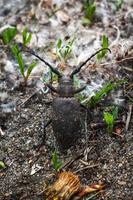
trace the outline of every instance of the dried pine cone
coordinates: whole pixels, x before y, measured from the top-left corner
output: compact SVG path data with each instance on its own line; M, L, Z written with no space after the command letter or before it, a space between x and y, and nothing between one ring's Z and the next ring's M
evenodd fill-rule
M46 190L45 195L45 200L69 200L73 195L74 194L78 192L80 188L80 181L78 177L78 176L75 175L71 172L63 172L59 175L59 179L51 186Z

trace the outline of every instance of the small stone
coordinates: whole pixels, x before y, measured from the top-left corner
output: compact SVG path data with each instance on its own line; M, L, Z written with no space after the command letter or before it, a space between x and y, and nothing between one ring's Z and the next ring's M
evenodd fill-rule
M121 185L126 185L126 182L122 181L118 181L118 184Z

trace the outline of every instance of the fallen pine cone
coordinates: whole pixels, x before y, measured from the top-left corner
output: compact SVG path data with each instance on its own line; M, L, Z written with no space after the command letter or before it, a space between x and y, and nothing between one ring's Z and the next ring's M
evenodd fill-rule
M46 189L45 192L45 200L69 200L73 197L77 199L80 199L87 194L91 192L92 192L103 189L105 186L102 184L94 184L90 186L82 187L78 176L71 172L62 172L59 176L58 180L51 186Z

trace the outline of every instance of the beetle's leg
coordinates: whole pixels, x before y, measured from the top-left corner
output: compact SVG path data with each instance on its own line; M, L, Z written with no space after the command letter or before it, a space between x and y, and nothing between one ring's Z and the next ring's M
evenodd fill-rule
M51 84L47 83L46 86L51 90L56 93L58 93L57 89L52 86Z
M89 109L84 105L80 103L81 108L82 108L87 111L87 116L90 116L88 117L91 121L93 119L92 114L90 110L91 109Z
M38 149L37 150L38 152L40 148L45 144L46 132L46 128L51 124L52 120L51 119L45 124L43 121L42 124L41 130L42 128L43 130L44 131L39 134L40 141L39 144L38 144L34 147Z
M74 94L76 94L82 91L87 87L85 86L82 87L74 90Z

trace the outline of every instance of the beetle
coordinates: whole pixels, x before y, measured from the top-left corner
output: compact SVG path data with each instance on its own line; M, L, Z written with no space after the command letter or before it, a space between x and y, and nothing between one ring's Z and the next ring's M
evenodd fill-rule
M49 125L52 121L52 126L55 138L60 148L64 150L69 148L73 145L74 145L76 140L80 137L81 133L81 113L80 109L82 105L78 101L75 97L75 94L79 93L84 90L86 86L77 89L74 87L74 83L73 78L75 74L79 73L82 68L89 60L100 52L104 50L108 50L110 51L111 50L107 48L103 48L97 51L93 54L86 60L80 65L73 70L70 75L64 75L45 60L42 58L31 49L27 47L22 47L21 45L21 50L25 51L35 56L51 69L51 71L58 75L58 87L54 88L51 84L47 84L47 87L58 95L54 100L53 98L52 106L53 118L46 124Z

